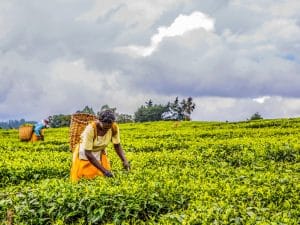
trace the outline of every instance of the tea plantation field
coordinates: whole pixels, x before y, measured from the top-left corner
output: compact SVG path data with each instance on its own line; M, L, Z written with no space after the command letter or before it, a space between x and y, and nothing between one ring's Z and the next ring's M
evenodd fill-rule
M69 172L72 158L69 148L69 128L52 128L45 130L45 142L33 143L20 142L18 138L18 130L0 130L0 224L57 224L211 224L300 224L300 118L288 119L266 120L230 123L210 122L164 122L120 124L122 145L131 164L132 172L127 172L122 169L122 165L111 145L108 150L115 178L100 178L92 180L83 180L76 184L70 183Z

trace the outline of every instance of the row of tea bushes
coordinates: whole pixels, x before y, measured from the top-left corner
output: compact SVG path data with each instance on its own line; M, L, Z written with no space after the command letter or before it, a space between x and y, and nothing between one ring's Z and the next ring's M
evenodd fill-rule
M199 122L167 122L120 124L122 144L128 158L131 162L132 169L130 173L123 171L121 163L111 146L108 150L115 177L111 179L101 177L90 181L83 180L73 185L69 180L69 172L71 160L71 154L68 148L68 128L46 129L45 142L33 143L18 142L18 130L0 131L0 161L0 221L6 223L11 219L16 224L219 224L299 224L300 212L300 138L300 119L282 119L235 123Z

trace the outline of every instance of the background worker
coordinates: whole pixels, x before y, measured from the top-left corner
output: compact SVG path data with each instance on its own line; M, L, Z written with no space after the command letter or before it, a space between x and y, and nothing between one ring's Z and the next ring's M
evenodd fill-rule
M77 181L81 178L87 178L89 179L94 178L97 176L101 176L112 177L113 175L111 171L110 163L107 156L106 148L110 142L112 142L115 150L123 164L123 166L126 170L130 170L130 165L121 146L120 139L119 127L115 122L115 117L112 111L106 110L101 112L97 120L88 124L82 133L80 143L76 145L75 149L73 151L73 158L72 163L71 172L70 176L72 181Z
M40 140L44 140L44 137L42 133L42 130L49 127L49 121L46 119L45 119L40 122L34 125L34 128L31 140L33 142Z

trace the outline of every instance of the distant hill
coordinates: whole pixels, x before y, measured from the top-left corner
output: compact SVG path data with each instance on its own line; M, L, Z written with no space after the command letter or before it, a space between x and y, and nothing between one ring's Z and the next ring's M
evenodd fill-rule
M29 123L34 124L37 122L35 121L26 121L25 119L21 119L19 120L10 120L6 122L0 122L0 129L10 129L17 128L21 125L25 123Z

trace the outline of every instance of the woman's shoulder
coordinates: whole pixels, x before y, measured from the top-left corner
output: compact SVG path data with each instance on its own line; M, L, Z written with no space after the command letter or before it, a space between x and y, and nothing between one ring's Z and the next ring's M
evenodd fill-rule
M113 122L112 127L112 134L113 136L117 134L119 129L119 127L117 123L115 122Z

